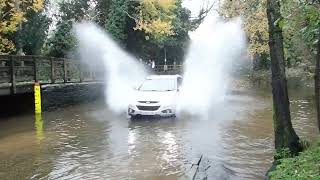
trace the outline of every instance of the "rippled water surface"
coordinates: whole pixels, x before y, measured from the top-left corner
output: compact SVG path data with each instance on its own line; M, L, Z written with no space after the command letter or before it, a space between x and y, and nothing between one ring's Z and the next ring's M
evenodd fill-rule
M99 102L44 113L41 118L28 115L0 119L0 179L183 179L187 168L193 158L201 154L209 160L208 173L210 179L263 179L265 173L271 164L273 151L272 103L270 94L253 91L229 94L224 103L212 108L210 116L206 119L184 115L176 118L162 119L145 119L129 120L124 116L117 116L111 113L103 103ZM305 138L314 138L317 133L314 107L311 94L302 90L298 92L291 92L291 106L294 126L299 136Z

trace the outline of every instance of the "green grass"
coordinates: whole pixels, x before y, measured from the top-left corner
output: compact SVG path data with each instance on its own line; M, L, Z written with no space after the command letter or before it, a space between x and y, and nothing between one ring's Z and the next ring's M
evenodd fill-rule
M285 158L280 160L281 163L276 167L276 170L270 173L270 179L273 180L283 179L298 180L320 180L320 140L316 142L307 149L299 154L300 155L292 158Z

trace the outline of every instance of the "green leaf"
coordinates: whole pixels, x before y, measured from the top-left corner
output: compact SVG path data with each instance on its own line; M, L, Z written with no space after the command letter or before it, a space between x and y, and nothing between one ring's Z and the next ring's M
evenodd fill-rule
M277 26L282 29L284 25L284 21L283 18L281 18L277 19L274 23L274 26Z

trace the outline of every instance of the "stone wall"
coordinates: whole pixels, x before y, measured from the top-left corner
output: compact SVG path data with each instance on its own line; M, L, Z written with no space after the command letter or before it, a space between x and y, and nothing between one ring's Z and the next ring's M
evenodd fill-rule
M87 83L75 83L63 84L47 85L43 85L41 86L42 106L43 111L52 110L63 107L76 104L89 102L92 101L99 99L104 98L104 83L100 82L89 82Z

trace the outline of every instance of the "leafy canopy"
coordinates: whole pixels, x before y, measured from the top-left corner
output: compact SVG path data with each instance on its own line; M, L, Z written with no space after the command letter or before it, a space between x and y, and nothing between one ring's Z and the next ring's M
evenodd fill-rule
M257 1L255 0L248 0L244 1L224 1L220 10L220 14L226 18L232 18L238 16L242 16L244 19L244 26L247 33L248 38L249 42L249 53L253 56L257 54L268 54L269 50L268 42L269 38L268 29L268 24L266 10L266 0Z
M176 16L175 11L177 7L176 3L178 2L174 0L142 0L137 8L137 14L138 18L136 22L136 27L133 29L143 31L150 35L156 41L161 42L167 37L171 36L175 34L173 26L173 21L175 20ZM147 40L150 37L146 36Z
M8 37L10 34L16 32L18 27L22 22L26 20L25 16L28 11L32 11L37 12L43 9L43 0L32 0L34 1L26 0L21 0L17 1L13 0L1 0L0 5L0 53L9 53L15 50L15 47L13 42Z

